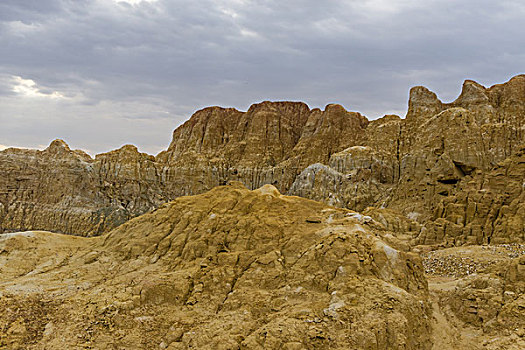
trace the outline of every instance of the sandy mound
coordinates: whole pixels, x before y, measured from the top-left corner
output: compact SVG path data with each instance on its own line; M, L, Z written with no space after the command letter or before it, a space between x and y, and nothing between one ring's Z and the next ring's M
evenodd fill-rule
M83 238L39 232L0 236L0 348L17 349L71 348L120 349L164 348L235 349L279 348L288 349L350 348L357 349L430 349L430 307L427 286L420 257L398 250L383 241L381 226L372 221L364 222L352 212L297 197L282 196L271 185L252 192L237 184L217 188L202 195L180 198L121 226L103 237Z

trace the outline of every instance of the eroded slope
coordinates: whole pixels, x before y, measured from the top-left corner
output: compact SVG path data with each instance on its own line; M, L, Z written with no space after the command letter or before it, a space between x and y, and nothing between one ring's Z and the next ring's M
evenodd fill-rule
M428 291L420 258L416 254L404 252L394 237L379 224L345 209L339 209L306 199L283 196L271 185L251 192L240 185L232 184L194 197L181 197L123 225L102 237L86 238L39 232L0 235L0 346L13 349L76 348L166 348L233 349L282 348L427 349L431 348ZM19 263L23 255L31 257L24 263Z

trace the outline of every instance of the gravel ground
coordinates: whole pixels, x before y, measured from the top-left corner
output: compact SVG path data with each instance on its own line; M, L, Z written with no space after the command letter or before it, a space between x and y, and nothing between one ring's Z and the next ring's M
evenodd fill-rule
M423 265L427 274L458 278L481 272L503 260L516 258L525 254L525 245L521 244L502 244L500 245L469 247L462 247L443 250L432 251L423 255Z
M482 246L483 251L484 250L488 250L492 252L497 254L506 255L511 258L515 258L525 254L525 245L523 244L518 244L514 243L512 244L505 244L490 246Z

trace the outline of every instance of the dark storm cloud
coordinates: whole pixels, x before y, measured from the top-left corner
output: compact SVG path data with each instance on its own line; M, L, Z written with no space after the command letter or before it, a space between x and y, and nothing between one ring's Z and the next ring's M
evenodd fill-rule
M486 85L501 82L522 71L525 60L525 38L522 27L525 7L522 1L417 1L413 0L311 1L250 1L246 0L160 1L66 0L10 1L0 4L0 113L0 144L32 145L47 144L53 137L63 137L75 145L95 151L106 150L133 141L152 153L168 145L171 130L197 109L210 105L234 106L241 109L261 100L303 100L313 107L321 107L331 102L337 102L374 118L393 111L404 115L408 90L413 85L425 85L437 92L442 99L451 101L459 92L461 82L468 77Z

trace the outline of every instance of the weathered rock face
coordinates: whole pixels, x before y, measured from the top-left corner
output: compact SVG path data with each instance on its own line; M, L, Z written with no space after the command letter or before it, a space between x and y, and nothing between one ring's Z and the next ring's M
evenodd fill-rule
M12 349L79 348L93 346L98 348L239 349L295 348L314 349L350 348L357 349L431 349L428 291L420 258L415 254L396 249L382 239L387 232L374 222L360 223L354 212L334 208L304 198L282 196L272 185L251 192L239 184L216 188L200 196L181 197L153 212L134 219L101 237L87 238L40 232L30 232L1 235L0 241L0 346Z
M389 195L396 181L398 166L395 158L390 154L376 151L369 147L359 146L354 146L332 155L327 166L318 163L311 165L304 169L290 188L289 193L316 200L323 201L335 206L350 208L360 211L373 204L382 205Z
M405 120L390 115L368 124L364 143L367 155L358 154L351 148L340 153L350 156L336 156L326 165L318 164L304 170L290 189L290 193L360 210L367 206L386 207L396 210L424 225L418 237L419 243L428 244L444 243L449 244L505 242L523 241L523 181L525 170L521 165L522 148L525 143L525 75L520 75L503 84L487 89L472 81L465 81L460 98L449 104L441 103L435 94L422 87L416 87L411 90L408 113ZM357 179L352 173L371 174ZM374 161L362 162L363 157Z
M198 112L187 122L174 132L173 140L167 151L160 154L157 158L159 162L165 164L163 172L166 176L167 190L173 197L201 192L230 181L241 181L252 190L266 184L272 184L282 191L287 190L299 172L307 166L316 162L326 162L332 154L348 147L362 142L363 132L369 121L358 113L348 112L338 105L328 105L324 111L317 109L311 110L303 103L281 102L264 102L253 106L245 113L234 110L215 107L205 109Z
M525 113L525 75L520 75L501 85L496 85L488 89L472 81L465 81L460 98L449 104L444 104L437 100L434 94L423 88L419 87L412 89L408 113L401 128L399 156L400 168L400 180L389 206L406 212L418 212L427 220L439 201L436 194L445 194L453 191L458 182L475 171L487 172L497 164L516 152L525 141L524 127Z
M464 243L479 244L525 242L525 145L516 154L508 158L492 170L487 172L478 171L474 174L467 176L457 186L453 193L442 193L442 198L436 206L433 219L428 222L418 239L421 243L432 244L447 241L451 244L459 245Z
M154 157L139 153L135 146L125 146L118 150L97 156L96 161L82 151L72 151L62 140L55 140L45 151L9 149L0 153L0 163L2 175L0 179L0 223L3 230L11 231L48 228L56 232L90 235L99 234L123 223L132 217L154 208L166 201L158 182L158 173Z
M411 88L407 117L387 116L370 122L358 113L348 112L338 105L328 105L324 111L295 102L265 102L254 105L246 112L216 107L203 109L174 131L173 140L167 150L154 157L139 153L132 145L98 156L94 159L59 142L54 143L45 151L7 150L0 152L0 230L43 229L82 235L99 234L179 196L197 194L233 180L240 181L252 189L271 183L282 192L314 199L337 206L360 210L369 206L389 208L418 221L422 228L417 235L420 243L437 244L487 243L494 238L497 242L523 240L522 208L523 187L519 179L525 177L520 161L521 144L525 144L525 75L518 75L506 83L486 88L472 81L465 81L461 95L452 103L442 103L434 93L423 87ZM498 169L489 184L485 177ZM506 183L513 184L510 193L504 188Z
M213 107L199 111L187 122L174 132L173 141L167 150L155 157L138 152L136 147L128 145L114 151L98 155L93 159L79 151L71 151L63 141L54 141L46 151L7 150L0 153L0 228L7 231L30 230L49 230L80 235L95 235L109 230L131 218L153 209L175 197L200 193L233 180L239 180L252 189L271 182L282 190L288 189L298 173L312 162L326 162L331 154L361 142L368 120L357 113L347 112L339 105L329 105L324 112L318 109L311 110L303 103L266 102L253 106L245 114L236 110Z
M518 75L505 83L496 85L488 89L473 81L469 80L464 82L461 94L453 103L445 104L438 100L435 94L422 87L416 87L412 89L410 95L409 108L406 119L406 130L409 135L405 135L404 139L410 144L411 137L418 137L414 132L413 127L418 127L432 117L451 108L462 108L469 111L477 125L482 128L484 148L493 165L511 155L525 138L523 116L525 112L525 75Z

